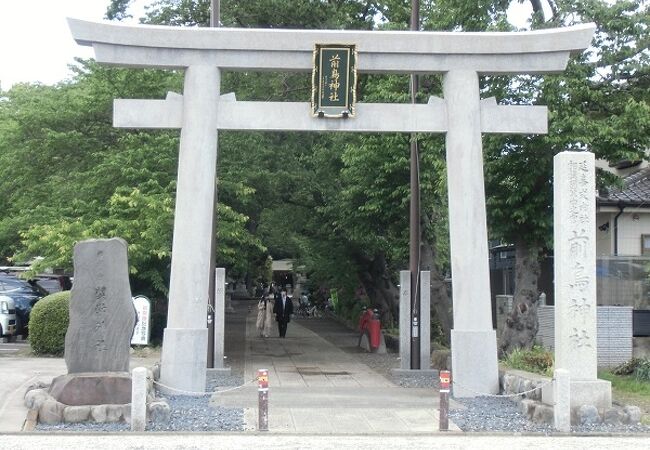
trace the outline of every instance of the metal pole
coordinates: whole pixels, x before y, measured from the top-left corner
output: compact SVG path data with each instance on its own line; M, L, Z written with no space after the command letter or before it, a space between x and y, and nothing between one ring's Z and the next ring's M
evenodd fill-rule
M211 10L210 23L210 27L219 27L220 25L220 0L211 0Z
M268 369L258 369L257 373L258 387L258 431L268 431Z
M410 156L410 240L409 267L411 275L411 369L420 369L420 344L419 321L420 311L419 302L420 244L420 207L419 202L420 198L419 175L419 155L416 133L411 133ZM414 31L419 30L419 0L412 0L411 23L410 29ZM416 96L418 88L418 76L412 73L411 78L411 102L416 104Z
M215 180L214 213L212 227L212 237L210 245L210 261L209 268L210 274L209 281L208 302L208 343L207 368L215 368L214 359L214 353L215 349L214 342L216 313L215 308L215 279L216 257L216 236L217 214L217 188L217 184ZM212 0L211 6L210 27L218 27L220 19L220 0Z

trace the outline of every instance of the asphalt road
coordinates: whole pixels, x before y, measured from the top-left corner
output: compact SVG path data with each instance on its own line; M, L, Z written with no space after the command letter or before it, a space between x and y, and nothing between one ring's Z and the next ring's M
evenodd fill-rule
M9 342L4 343L0 342L0 356L6 355L10 355L15 354L21 350L25 350L30 346L26 341L20 341L14 342L9 343Z

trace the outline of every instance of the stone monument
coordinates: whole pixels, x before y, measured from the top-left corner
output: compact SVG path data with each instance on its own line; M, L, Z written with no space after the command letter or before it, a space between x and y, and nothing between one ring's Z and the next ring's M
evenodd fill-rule
M74 246L74 282L70 302L70 320L65 340L65 359L69 374L54 379L49 393L60 402L68 405L130 404L131 392L131 379L129 373L129 358L130 342L136 319L130 291L127 255L127 243L119 238L82 241Z
M554 157L554 221L555 319L555 368L567 370L570 380L570 403L572 411L583 405L593 405L602 410L611 408L611 383L597 378L597 330L596 275L595 206L595 178L594 155L588 152L562 152Z

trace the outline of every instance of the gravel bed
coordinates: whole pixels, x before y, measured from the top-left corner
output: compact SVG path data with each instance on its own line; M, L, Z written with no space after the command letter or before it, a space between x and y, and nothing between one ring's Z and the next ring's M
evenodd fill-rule
M437 375L426 374L402 374L398 375L392 375L391 380L395 383L402 387L409 388L438 388L439 384L438 383L439 380Z
M243 409L237 408L214 407L209 405L210 396L197 397L181 396L173 396L169 395L165 397L169 404L171 409L171 414L169 422L165 423L156 423L148 422L146 431L240 431L244 429Z
M537 433L550 434L555 432L552 425L538 424L531 421L520 411L518 403L507 398L484 397L453 399L465 408L449 410L449 418L465 432L490 432ZM603 423L570 427L572 433L650 433L650 427L643 425L610 425Z
M449 410L449 418L464 431L472 431L535 432L547 434L553 432L552 426L535 424L529 420L524 414L520 412L518 403L506 398L484 397L453 399L466 408Z
M209 406L210 395L201 396L165 395L157 391L155 395L166 399L170 406L171 413L169 423L159 423L147 422L146 431L239 431L244 430L243 408L233 408ZM54 425L37 424L36 431L80 431L103 432L121 432L130 430L130 424L124 423L89 423L60 424ZM243 384L243 377L238 374L209 374L206 385L208 392L216 391Z

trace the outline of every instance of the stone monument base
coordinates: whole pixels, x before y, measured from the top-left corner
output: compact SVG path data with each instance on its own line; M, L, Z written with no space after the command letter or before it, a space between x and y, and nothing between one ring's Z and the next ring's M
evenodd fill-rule
M194 329L176 328L166 328L164 331L162 352L161 357L160 390L169 394L182 394L189 395L193 393L206 392L206 379L208 332L207 328Z
M132 405L131 378L128 373L89 373L64 375L55 378L50 386L39 382L29 387L24 398L24 404L29 410L24 430L33 430L37 423L52 425L63 423L80 423L85 422L106 423L131 422ZM148 370L142 401L146 404L148 420L165 424L170 419L170 407L166 400L154 396L153 372ZM129 386L127 395L125 389Z
M593 380L570 380L570 405L572 413L573 418L577 409L584 405L593 405L601 411L612 407L611 382L604 380L597 379ZM554 383L550 383L542 388L542 402L550 405L554 405Z
M49 394L60 403L72 406L110 404L127 404L131 402L131 375L126 372L109 372L99 373L88 373L68 374L54 378L49 389Z
M453 394L456 397L474 397L486 394L495 394L499 392L498 362L497 357L496 334L494 330L478 331L451 330L452 372Z

